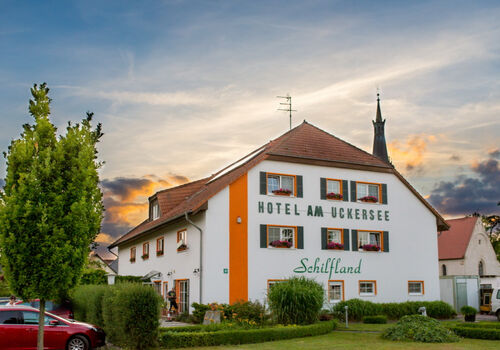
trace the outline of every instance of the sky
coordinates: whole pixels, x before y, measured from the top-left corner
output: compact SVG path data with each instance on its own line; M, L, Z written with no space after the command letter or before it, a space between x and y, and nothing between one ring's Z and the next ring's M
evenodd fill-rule
M106 162L100 173L106 211L98 241L104 246L147 218L147 198L156 191L210 175L287 131L289 127L288 114L277 110L281 101L275 96L291 94L294 110L293 127L305 120L371 153L377 90L380 94L389 154L394 165L410 182L446 219L474 213L499 214L500 191L500 3L496 1L256 1L185 1L181 0L149 1L0 1L0 150L6 151L11 140L19 137L22 124L33 122L28 113L29 89L35 83L47 82L52 100L52 122L62 131L69 120L78 122L88 110L95 113L94 121L103 123L104 137L99 145L100 159ZM4 159L0 163L0 177L4 178L6 166Z

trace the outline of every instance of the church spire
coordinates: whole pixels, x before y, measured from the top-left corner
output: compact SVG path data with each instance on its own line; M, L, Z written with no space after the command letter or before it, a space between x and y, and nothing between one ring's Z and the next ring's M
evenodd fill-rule
M386 162L390 163L388 156L386 145L384 126L385 126L385 118L383 121L382 118L380 106L380 100L379 93L377 93L377 103L376 120L372 121L374 128L374 132L373 155Z

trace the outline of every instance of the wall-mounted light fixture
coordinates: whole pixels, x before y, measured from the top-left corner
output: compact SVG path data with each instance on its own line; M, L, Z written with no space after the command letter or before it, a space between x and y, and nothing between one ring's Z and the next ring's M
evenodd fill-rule
M243 223L242 222L242 220L240 216L239 215L236 219L236 222L239 224Z
M199 268L195 268L193 271L194 275L195 274L200 272L200 269Z

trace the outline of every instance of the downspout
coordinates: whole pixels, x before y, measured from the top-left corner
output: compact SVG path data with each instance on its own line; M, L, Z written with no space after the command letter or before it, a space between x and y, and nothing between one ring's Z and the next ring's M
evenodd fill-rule
M202 274L203 276L202 260L203 256L202 235L203 232L202 229L189 219L188 215L188 211L184 213L186 221L196 228L199 231L200 235L200 240L199 244L200 248L199 271L199 303L202 304Z

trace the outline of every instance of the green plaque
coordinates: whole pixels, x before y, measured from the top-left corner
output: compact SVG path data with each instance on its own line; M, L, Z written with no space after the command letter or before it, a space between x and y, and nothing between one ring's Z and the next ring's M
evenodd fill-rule
M228 268L224 268L223 271L224 274L228 274Z

